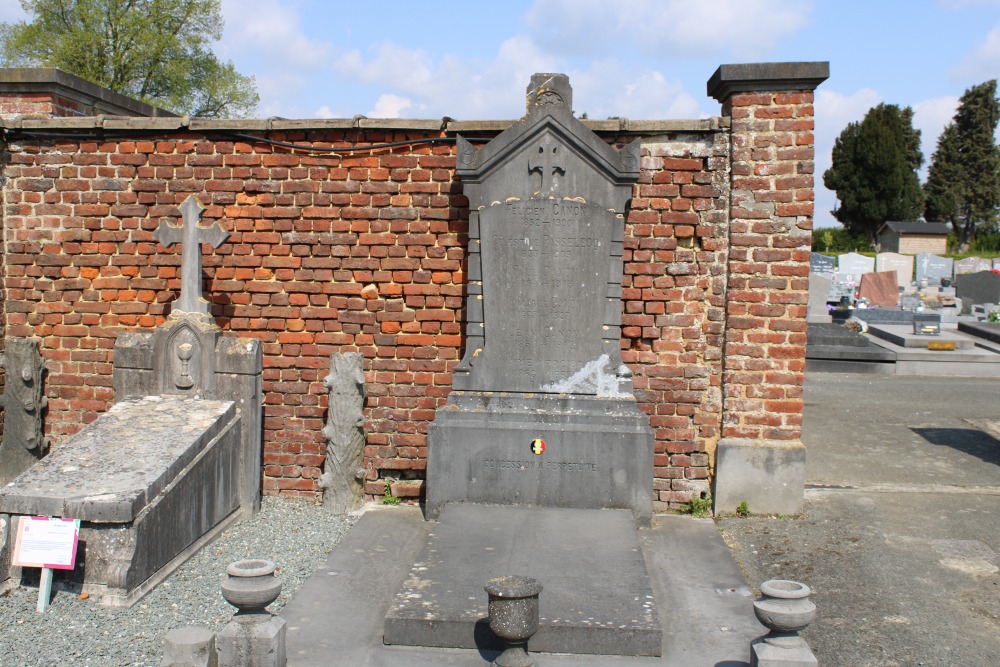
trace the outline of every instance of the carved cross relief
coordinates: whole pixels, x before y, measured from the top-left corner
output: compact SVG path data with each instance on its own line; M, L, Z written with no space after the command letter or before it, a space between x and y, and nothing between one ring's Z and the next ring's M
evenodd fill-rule
M529 154L528 164L529 175L537 171L541 177L537 192L554 191L558 187L557 173L565 175L566 169L561 152L562 147L549 139L545 139L537 147L533 154Z
M182 243L181 276L181 293L173 309L178 312L210 314L208 301L202 297L202 262L201 243L208 243L215 249L228 238L229 233L217 222L207 228L198 224L205 208L197 198L191 195L181 204L182 222L181 226L175 226L163 221L153 234L166 249L175 243Z

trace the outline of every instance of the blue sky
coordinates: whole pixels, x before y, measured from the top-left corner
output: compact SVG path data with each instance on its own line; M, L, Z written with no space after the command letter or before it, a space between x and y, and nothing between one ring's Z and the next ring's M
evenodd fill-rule
M696 118L719 114L719 106L705 94L705 82L721 63L811 60L830 60L832 77L817 90L817 226L833 226L833 195L822 187L821 174L828 166L832 142L849 121L859 120L872 105L883 102L913 106L923 137L925 160L929 161L940 131L954 113L959 96L972 85L1000 76L1000 0L508 0L504 2L385 0L370 3L326 0L221 0L227 31L215 50L244 73L256 75L261 98L260 115L293 118L366 116L475 119L516 118L523 114L523 91L532 73L558 71L570 74L576 111L593 117L626 116L633 119ZM23 17L15 0L0 0L0 21Z

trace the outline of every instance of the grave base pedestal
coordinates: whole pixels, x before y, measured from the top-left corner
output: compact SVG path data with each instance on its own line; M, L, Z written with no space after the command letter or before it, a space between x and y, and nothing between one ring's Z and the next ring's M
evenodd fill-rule
M653 436L646 417L632 399L564 395L514 394L489 392L454 392L446 405L438 410L428 438L427 515L434 519L446 503L455 502L591 509L629 509L640 526L650 525L652 504ZM545 443L543 453L535 454L531 444L539 438Z

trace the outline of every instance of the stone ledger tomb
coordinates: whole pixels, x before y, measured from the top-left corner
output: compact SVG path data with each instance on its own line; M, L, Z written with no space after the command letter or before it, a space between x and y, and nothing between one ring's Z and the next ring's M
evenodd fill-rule
M464 502L555 507L629 509L639 524L649 524L652 506L653 433L632 394L631 375L620 355L624 212L639 174L639 141L616 151L572 116L571 88L565 75L535 75L529 88L527 116L479 150L459 137L458 171L470 204L466 352L454 375L452 395L437 412L428 438L427 509L433 519L448 502Z
M198 224L203 208L193 196L182 204L183 226L161 224L156 237L165 244L182 242L182 292L165 324L152 333L123 333L116 342L114 360L115 406L0 491L0 511L15 521L19 515L42 515L81 519L77 572L82 571L83 591L102 596L104 605L131 605L239 515L252 513L259 507L261 446L262 354L259 340L225 337L210 315L208 302L201 296L201 242L220 245L228 234L217 224L207 228ZM0 579L18 579L19 567L0 571ZM10 562L8 550L0 548L0 569Z

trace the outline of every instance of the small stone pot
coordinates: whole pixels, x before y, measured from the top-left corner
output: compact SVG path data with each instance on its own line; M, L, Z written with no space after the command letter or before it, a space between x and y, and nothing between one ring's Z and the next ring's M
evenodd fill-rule
M493 664L499 667L531 667L535 664L527 655L527 641L537 632L539 625L539 602L538 598L543 586L533 578L520 576L505 576L492 579L484 587L489 597L488 608L489 625L494 634L506 643L506 648Z
M808 598L811 592L810 588L802 583L786 580L769 580L761 584L762 598L753 602L755 615L759 621L771 631L764 639L768 644L789 648L801 645L805 642L798 636L798 632L806 627L816 618L816 606Z
M222 593L226 601L238 609L237 615L265 613L265 608L277 599L282 587L282 582L274 576L276 565L271 561L259 559L249 559L234 562L227 566L227 579L221 586Z

